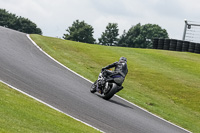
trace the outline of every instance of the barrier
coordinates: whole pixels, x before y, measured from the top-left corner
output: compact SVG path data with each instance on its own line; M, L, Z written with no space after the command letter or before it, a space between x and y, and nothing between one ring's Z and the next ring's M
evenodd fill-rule
M174 51L176 50L177 40L173 39L170 40L170 45L169 50Z
M165 50L169 50L170 43L170 39L166 39L165 38L164 45L163 49Z
M185 41L173 39L171 39L165 38L167 39L159 38L154 38L153 41L153 49L161 49L175 51L190 52L196 53L200 53L200 43L197 43Z
M189 48L189 42L187 41L183 41L183 46L182 50L183 52L187 52Z
M189 48L188 51L190 52L194 52L195 48L195 44L197 43L190 42L189 44Z
M161 39L161 37L158 41L158 45L157 49L163 49L164 39Z
M197 53L199 53L200 55L200 44L198 43L196 43L194 52Z
M178 40L177 43L176 51L182 51L183 41L182 40Z
M158 41L159 39L158 38L154 38L153 41L153 49L157 49L158 45Z

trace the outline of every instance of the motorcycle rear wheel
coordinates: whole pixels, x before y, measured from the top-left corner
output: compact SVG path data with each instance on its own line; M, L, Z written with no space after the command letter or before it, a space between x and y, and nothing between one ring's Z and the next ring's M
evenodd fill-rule
M108 100L113 97L116 92L117 92L118 88L117 84L113 83L112 84L112 85L109 91L107 91L105 95L104 93L102 96L103 99Z

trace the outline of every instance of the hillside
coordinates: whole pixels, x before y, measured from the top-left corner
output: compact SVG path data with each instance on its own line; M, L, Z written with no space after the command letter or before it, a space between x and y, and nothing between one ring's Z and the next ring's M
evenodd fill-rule
M0 103L0 115L1 113L0 122L0 132L3 133L16 133L23 132L21 133L33 132L37 133L52 132L69 132L78 133L82 132L85 133L89 133L100 132L88 126L71 118L68 116L49 107L23 94L11 88L0 82L0 96L1 94Z
M31 38L45 51L54 58L63 64L92 81L96 80L101 68L109 64L118 60L122 56L127 56L129 72L123 85L124 88L118 95L162 117L167 120L168 120L194 132L200 132L200 108L199 104L200 98L200 54L189 53L185 52L178 52L159 50L115 47L111 47L81 43L54 38L46 37L38 35L31 35Z

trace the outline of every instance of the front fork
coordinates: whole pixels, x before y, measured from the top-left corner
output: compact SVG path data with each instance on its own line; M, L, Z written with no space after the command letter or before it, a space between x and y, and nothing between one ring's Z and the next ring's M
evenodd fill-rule
M105 85L105 81L103 80L98 80L97 83L97 88L96 86L97 93L98 91L101 95L103 92L103 88L105 87L104 83Z

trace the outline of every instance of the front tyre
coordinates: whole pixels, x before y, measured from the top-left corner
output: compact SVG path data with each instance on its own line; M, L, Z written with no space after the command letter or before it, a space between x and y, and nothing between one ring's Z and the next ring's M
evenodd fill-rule
M97 79L92 85L90 89L91 94L92 93L95 93L96 91L97 84L96 86L97 82Z

